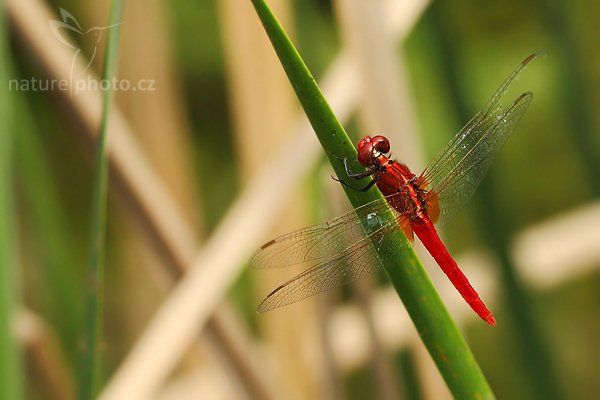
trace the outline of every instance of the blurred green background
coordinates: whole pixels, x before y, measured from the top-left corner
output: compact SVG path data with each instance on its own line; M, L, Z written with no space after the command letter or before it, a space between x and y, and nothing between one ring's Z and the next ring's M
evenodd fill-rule
M600 245L600 221L597 210L581 222L580 213L598 208L600 191L600 52L597 43L600 4L591 0L482 2L462 0L426 4L405 40L396 41L394 49L406 71L406 83L423 149L403 149L396 154L419 152L428 160L474 115L513 68L530 53L545 49L549 55L530 65L510 91L508 101L527 89L534 92L533 102L472 201L445 230L445 240L453 255L486 248L496 261L493 281L496 298L493 308L500 324L491 331L472 315L459 324L498 398L523 399L588 399L600 390L599 375L600 281L598 252L569 243L583 237ZM108 2L6 2L0 77L5 88L0 99L2 130L3 199L3 241L2 310L16 309L10 318L23 364L12 364L10 338L2 336L4 352L26 399L72 398L78 370L90 211L93 152L82 125L63 95L52 91L10 90L6 80L46 76L49 67L39 57L26 26L16 15L29 7L45 9L58 21L61 7L76 17L82 28L107 25ZM285 100L268 110L242 109L244 95L263 107L273 106L259 89L249 93L244 81L266 62L277 63L274 52L254 49L258 35L238 44L234 32L257 20L246 0L189 2L179 0L148 5L139 1L126 2L119 77L156 80L156 92L116 93L116 103L136 133L141 151L147 153L199 238L208 239L257 172L259 163L274 158L281 140L244 130L244 121L260 115L288 120L273 125L290 127L301 110L285 86L280 89ZM277 283L259 283L262 272L242 271L228 296L257 348L269 347L255 363L281 369L271 383L277 398L364 398L435 398L427 388L430 383L410 345L392 349L385 344L387 379L371 360L350 371L337 369L313 358L283 361L286 346L303 349L311 343L279 342L264 331L275 329L285 310L264 318L253 313L259 298ZM125 206L118 187L111 192L107 240L104 377L108 381L169 291L161 272L147 267L163 263L141 232L135 213ZM271 1L286 28L318 82L346 44L338 18L341 1ZM547 252L561 251L556 242L577 250L552 273L563 277L551 285L536 284L536 277L524 276L527 265L517 265L513 251L522 232L557 220L573 222L560 238L547 242ZM294 196L298 207L313 218L294 217L288 231L331 216L322 182L329 178L321 163L305 178L303 194ZM99 72L104 44L69 31L69 38ZM291 309L300 328L304 318L327 329L328 318L315 320L315 310ZM355 140L367 134L359 113L346 126ZM182 362L169 379L208 361ZM220 390L225 383L215 380L215 398L240 398ZM51 32L28 11L33 26ZM170 398L166 382L156 398ZM395 381L390 393L381 381ZM284 232L276 229L258 242ZM286 365L296 362L305 365L289 370ZM279 74L272 79L287 84ZM395 2L374 2L373 7Z

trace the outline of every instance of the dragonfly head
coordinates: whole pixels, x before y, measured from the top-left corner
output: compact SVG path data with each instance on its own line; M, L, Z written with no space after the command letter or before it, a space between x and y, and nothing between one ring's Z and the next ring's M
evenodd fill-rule
M377 157L390 151L390 145L388 140L386 137L379 135L373 137L367 136L362 139L358 144L358 161L362 166L367 167L373 165L374 161Z

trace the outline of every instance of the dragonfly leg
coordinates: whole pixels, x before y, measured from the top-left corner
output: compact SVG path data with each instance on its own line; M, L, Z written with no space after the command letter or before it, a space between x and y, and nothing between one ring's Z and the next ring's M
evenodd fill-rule
M374 175L374 178L368 184L363 187L358 187L347 183L343 181L336 177L332 176L332 179L339 182L343 185L357 191L366 192L379 180L380 176L376 174L377 170L374 166L366 169L366 171L358 173L353 173L350 169L348 165L347 157L343 158L338 157L334 156L336 158L343 164L346 174L350 178L358 180Z
M379 179L379 176L375 176L368 184L363 187L357 187L353 185L347 183L333 176L332 175L332 179L339 182L343 185L357 191L365 192L369 190L374 184L376 184Z
M352 179L359 180L372 175L376 172L376 169L372 167L368 168L367 169L367 170L363 172L355 173L351 171L348 165L347 157L343 158L338 158L340 157L335 156L343 165L347 176Z

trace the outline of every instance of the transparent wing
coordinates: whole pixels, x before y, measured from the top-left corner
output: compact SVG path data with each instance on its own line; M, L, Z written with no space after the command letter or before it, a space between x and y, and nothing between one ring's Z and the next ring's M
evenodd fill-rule
M395 235L402 234L397 222L389 222L383 224L370 235L347 247L334 257L311 268L280 286L265 298L258 308L258 312L264 312L299 301L322 292L362 279L382 268L378 253L382 251L388 251L394 253L402 251L401 249L391 246L392 239Z
M381 220L379 216L389 211L389 203L394 204L397 210L402 210L401 201L406 198L405 193L399 193L387 197L387 199L379 199L350 211L343 215L320 224L295 231L272 240L263 245L253 256L250 261L250 265L255 268L265 268L282 267L311 262L324 262L341 257L342 253L346 252L356 244L368 237L363 227L365 225L369 226L371 231L375 231L380 228ZM406 204L407 210L412 205ZM402 224L405 230L406 224Z
M456 212L470 199L492 163L493 159L523 115L532 100L532 94L528 92L519 97L515 102L505 113L498 115L498 119L479 140L469 153L465 154L452 170L439 181L436 185L432 185L432 189L427 196L435 196L438 201L440 212L437 224L442 225L453 217Z
M485 174L497 152L517 124L530 103L533 95L529 92L522 94L507 110L503 109L500 102L507 89L529 63L544 53L535 53L526 58L509 76L497 90L481 111L476 114L458 133L438 155L434 161L427 167L422 176L430 191L428 198L436 197L439 202L440 214L436 224L444 225L472 195Z
M544 55L544 53L534 53L526 58L506 79L496 91L482 109L464 126L440 152L425 170L422 175L433 179L439 176L444 176L462 158L461 154L466 154L478 141L481 135L485 133L485 125L491 121L501 112L500 101L510 86L529 63L537 58Z

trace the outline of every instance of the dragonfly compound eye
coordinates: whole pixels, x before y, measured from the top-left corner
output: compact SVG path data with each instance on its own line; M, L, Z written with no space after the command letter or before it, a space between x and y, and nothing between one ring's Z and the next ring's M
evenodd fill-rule
M381 153L385 154L389 152L390 150L390 145L389 140L385 137L381 135L376 135L378 136L374 136L371 140L375 149Z
M373 164L376 153L382 153L384 154L390 152L390 145L388 140L386 137L379 135L372 137L368 136L362 139L358 144L358 160L360 164L366 167L370 166Z
M373 154L375 142L374 144L370 136L365 136L358 144L358 160L361 165L366 167L372 165L374 156Z

